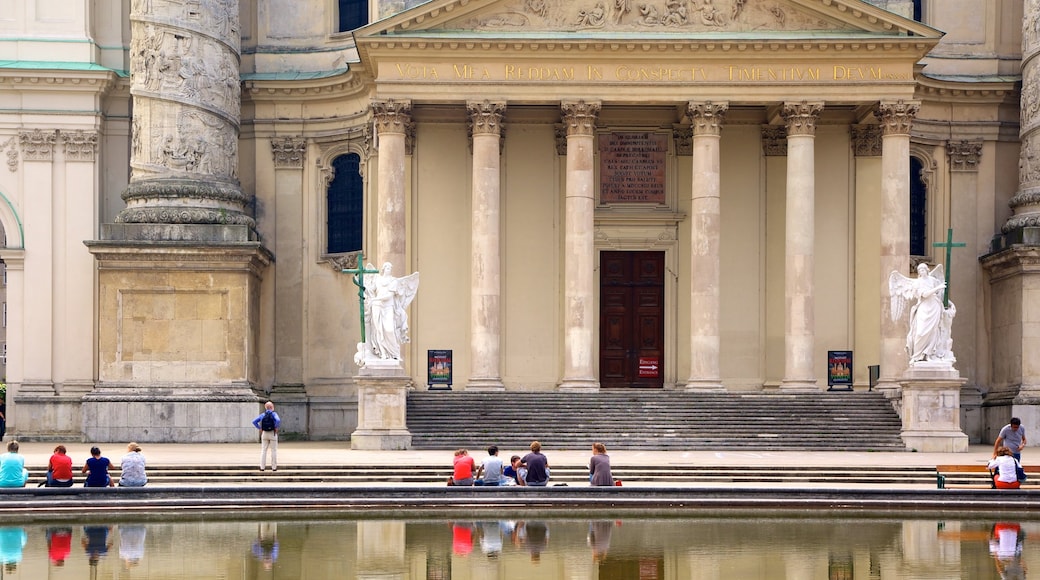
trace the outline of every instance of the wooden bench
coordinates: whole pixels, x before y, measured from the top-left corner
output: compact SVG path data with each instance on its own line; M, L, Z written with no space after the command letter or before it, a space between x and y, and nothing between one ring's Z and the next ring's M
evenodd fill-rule
M953 464L949 465L937 465L936 470L936 483L938 489L959 488L969 488L986 489L993 488L992 477L986 465L982 464L976 464L958 465ZM1027 483L1023 483L1021 488L1040 488L1040 466L1023 465L1027 478Z

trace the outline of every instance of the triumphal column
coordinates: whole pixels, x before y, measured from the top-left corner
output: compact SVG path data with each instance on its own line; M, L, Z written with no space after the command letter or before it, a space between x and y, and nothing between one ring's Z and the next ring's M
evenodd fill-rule
M131 179L122 196L127 205L112 224L103 224L100 240L87 242L99 265L99 363L97 388L83 398L83 433L91 441L252 441L256 434L249 422L258 410L258 332L260 275L270 262L270 254L259 245L249 210L253 195L242 191L237 177L240 112L240 41L238 0L212 0L195 4L169 0L132 0L131 5Z

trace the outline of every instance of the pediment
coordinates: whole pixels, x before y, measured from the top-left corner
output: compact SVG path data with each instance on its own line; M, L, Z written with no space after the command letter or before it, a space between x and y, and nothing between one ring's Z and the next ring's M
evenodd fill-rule
M413 37L450 36L473 38L520 36L545 38L590 37L654 37L755 38L841 36L859 37L868 36L940 38L941 32L886 11L861 0L434 0L358 30L354 35L360 40L377 36Z

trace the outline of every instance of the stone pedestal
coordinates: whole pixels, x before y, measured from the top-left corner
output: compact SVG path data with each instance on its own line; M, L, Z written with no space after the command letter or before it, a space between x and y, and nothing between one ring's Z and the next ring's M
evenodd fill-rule
M272 256L255 241L246 226L134 224L109 224L102 227L102 241L86 242L98 262L99 350L97 387L82 397L82 434L90 442L256 442L256 431L250 423L260 410L258 349L260 274L270 263Z
M947 363L934 363L922 362L910 367L902 378L902 428L901 436L908 450L924 452L966 452L968 448L968 438L960 429L960 392L967 379L961 378L958 371Z
M393 361L393 365L378 365L369 360L354 379L357 385L358 399L358 427L351 435L351 448L358 450L402 450L409 449L411 444L411 435L406 426L406 402L407 393L412 387L411 379L404 372L398 361Z

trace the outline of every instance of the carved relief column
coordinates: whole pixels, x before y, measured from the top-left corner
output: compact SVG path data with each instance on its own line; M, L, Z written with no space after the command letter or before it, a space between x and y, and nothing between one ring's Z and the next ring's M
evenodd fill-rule
M814 147L816 122L823 108L822 103L784 103L781 114L786 123L788 147L786 201L785 278L785 375L780 387L782 391L818 390L815 375L815 297L814 293L815 259L814 252L815 242L814 227L815 181Z
M405 212L406 196L405 167L407 130L411 122L411 102L390 100L372 101L371 110L376 121L378 136L378 186L379 212L377 224L377 267L386 262L390 262L398 272L404 272L406 268L406 216Z
M720 207L720 134L728 103L696 103L690 102L687 111L692 123L693 135L691 223L691 260L690 353L690 374L685 389L697 391L724 391L721 377L720 354L720 251L721 224Z
M506 106L505 102L470 102L467 106L470 115L473 146L472 175L471 244L471 376L466 389L479 390L502 390L500 351L501 347L500 216L501 163L500 154L502 119Z
M254 226L254 221L246 212L252 197L241 191L237 175L240 120L240 44L238 0L217 0L189 3L134 0L131 4L131 92L133 103L130 182L122 196L128 206L117 215L116 222L159 224L228 224Z
M566 183L565 196L565 252L564 275L565 298L564 311L564 368L560 390L598 390L599 384L594 370L593 331L595 327L594 290L595 249L594 244L595 179L594 159L595 149L595 122L601 107L600 103L582 101L562 102L563 119L567 133Z
M24 220L26 224L39 224L39 227L25 227L24 248L31 248L32 258L25 261L24 276L26 295L24 318L25 330L23 348L24 377L19 390L20 395L32 393L46 396L54 394L52 370L53 348L51 337L55 314L52 307L54 292L54 240L48 224L55 224L53 192L55 187L53 165L54 149L57 142L57 133L53 130L45 131L37 130L19 133L19 144L23 160L22 170L24 182L31 185L38 194L25 196ZM41 329L37 333L31 329Z
M883 133L882 156L882 183L880 268L881 300L881 344L880 375L877 388L890 397L896 397L900 388L899 381L908 366L906 350L906 322L902 320L891 321L891 302L888 280L892 270L909 275L909 228L910 212L909 208L910 180L908 159L910 155L910 128L919 108L918 103L898 102L882 102L875 114L880 120Z

